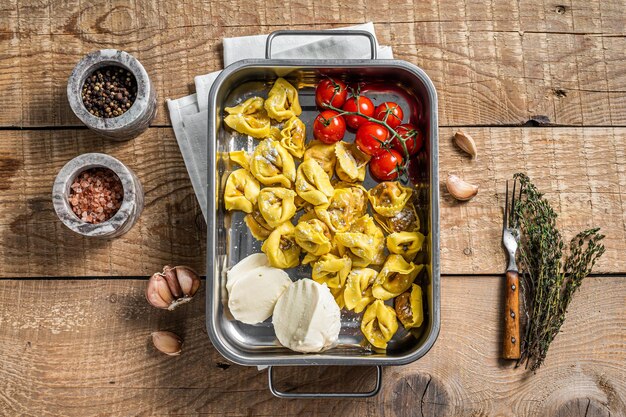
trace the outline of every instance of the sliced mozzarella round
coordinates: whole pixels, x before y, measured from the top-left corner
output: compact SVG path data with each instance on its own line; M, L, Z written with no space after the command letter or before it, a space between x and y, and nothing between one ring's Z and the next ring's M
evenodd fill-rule
M291 285L281 296L275 306L273 317L273 323L278 340L284 346L299 352L319 352L330 348L337 342L341 326L340 317L340 310L328 288L310 279L302 279Z
M243 259L232 267L227 273L226 289L230 292L233 285L236 280L244 275L248 272L258 267L265 266L269 266L269 260L265 253L261 252L259 253L255 253Z
M244 323L251 324L261 323L271 316L277 301L281 295L292 283L287 273L281 269L265 266L259 266L252 269L238 273L237 277L230 287L228 304L230 311L235 319Z

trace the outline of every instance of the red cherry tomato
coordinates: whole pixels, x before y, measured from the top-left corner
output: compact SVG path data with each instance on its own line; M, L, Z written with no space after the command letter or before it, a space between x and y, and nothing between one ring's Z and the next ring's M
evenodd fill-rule
M361 126L356 133L355 142L358 148L363 152L369 155L375 155L380 151L383 144L389 137L389 131L383 126L376 123L369 122Z
M395 129L398 135L404 139L408 153L411 156L417 153L421 149L423 142L423 135L422 131L411 124L402 124ZM392 140L392 145L393 149L397 150L400 154L404 155L404 149L398 137L394 136Z
M329 103L334 107L341 108L345 103L347 95L347 91L346 84L341 81L330 78L327 78L320 81L316 89L315 98L316 105L321 109L324 109L328 107Z
M398 178L398 169L402 167L403 159L400 153L392 149L382 150L371 159L369 163L369 170L372 177L378 181L392 181Z
M385 102L376 107L374 113L374 117L379 120L386 121L389 126L394 129L402 123L403 116L403 112L401 108L397 103L393 102Z
M339 141L344 137L346 128L345 122L342 116L338 112L331 110L325 110L316 117L313 127L313 132L315 139L327 144L331 144Z
M356 112L358 111L365 116L372 117L374 113L374 106L371 100L365 96L357 95L356 96L349 98L342 107L343 110L349 112ZM368 122L364 117L355 115L345 115L346 123L351 129L356 130L362 125Z

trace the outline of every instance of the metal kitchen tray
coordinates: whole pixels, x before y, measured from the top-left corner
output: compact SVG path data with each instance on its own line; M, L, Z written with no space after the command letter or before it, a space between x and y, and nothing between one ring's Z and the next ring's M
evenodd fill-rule
M438 336L440 323L439 207L438 164L437 97L433 84L426 74L416 66L401 60L284 60L270 59L273 33L268 39L267 60L244 60L228 66L216 79L209 94L208 147L208 202L206 322L209 335L214 347L228 360L244 365L401 365L415 361L430 349ZM258 141L226 130L223 124L224 108L235 105L252 96L266 96L274 81L281 76L298 88L302 112L300 117L307 126L307 139L312 138L312 123L318 112L314 102L315 84L325 76L337 77L349 83L362 82L373 87L366 93L376 104L388 100L397 102L405 111L405 118L425 129L425 145L418 158L419 162L416 186L422 230L426 237L421 262L427 265L427 275L421 279L426 302L425 321L420 334L410 334L400 325L397 333L389 343L386 353L379 353L365 347L360 329L361 314L342 311L342 326L337 346L327 351L315 354L304 354L291 351L278 343L270 319L258 325L248 325L234 320L227 307L228 295L225 288L227 270L248 255L261 251L261 244L249 232L243 220L245 213L225 211L223 201L223 192L227 177L237 166L228 160L227 153L234 150L252 151ZM299 267L287 271L293 280L310 277L310 267ZM370 188L377 184L368 176L363 186ZM372 40L372 57L376 57L372 34L362 32ZM344 140L352 141L354 135L348 133ZM332 36L336 36L342 32L332 32ZM321 32L304 32L317 35Z

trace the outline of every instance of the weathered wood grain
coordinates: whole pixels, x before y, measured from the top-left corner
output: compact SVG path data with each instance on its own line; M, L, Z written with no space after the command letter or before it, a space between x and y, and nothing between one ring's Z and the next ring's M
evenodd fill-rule
M33 131L5 131L0 142L0 249L0 276L40 276L145 275L160 269L164 263L187 264L204 272L205 241L204 222L172 131L168 128L153 128L133 142L117 143L104 141L85 130ZM452 144L452 137L456 129L442 128L440 134L441 218L441 257L443 274L495 274L503 272L506 260L500 243L502 211L504 206L504 181L519 171L527 172L560 214L560 227L567 242L579 231L594 226L603 227L607 251L595 268L596 272L626 273L626 208L623 204L626 188L626 128L470 128L465 130L475 138L479 152L478 160L472 161ZM108 152L137 172L146 192L146 207L138 222L128 234L111 241L90 240L73 234L58 221L52 207L50 192L55 175L66 162L78 154L91 151ZM443 183L448 173L455 173L480 187L478 195L470 202L458 203L448 194Z
M186 264L203 271L206 237L204 220L195 199L189 178L172 131L168 129L153 129L133 141L118 143L103 141L86 130L38 131L4 131L0 143L0 255L3 264L0 268L0 276L37 276L147 275L159 270L165 264ZM138 221L126 235L112 240L88 239L74 233L59 222L52 205L51 188L55 177L63 165L75 156L87 152L105 152L119 159L136 173L143 185L145 196L145 207Z
M445 125L498 125L521 124L537 116L545 116L552 123L569 125L626 126L626 39L623 23L626 13L621 0L594 2L577 0L558 5L540 0L483 2L458 0L415 2L363 1L339 3L331 7L309 0L285 3L279 0L232 0L217 2L137 0L131 3L125 1L91 2L42 0L25 2L9 0L0 5L0 126L66 126L79 124L66 103L65 84L73 65L88 51L103 48L120 48L135 54L146 67L156 87L160 106L154 125L169 125L164 98L178 98L193 91L193 76L221 68L221 38L257 34L285 28L324 28L374 21L380 42L393 45L396 57L422 66L434 81L440 96L440 124Z
M286 401L273 398L267 389L266 371L229 364L211 347L204 326L203 289L196 300L173 313L148 307L143 295L145 280L4 280L0 282L0 410L3 415L187 415L191 414L242 416L350 415L375 416L453 415L458 416L586 416L626 415L626 279L588 278L573 301L561 333L556 337L544 366L534 375L500 360L502 277L444 277L442 283L442 324L438 341L429 353L415 364L384 369L383 392L375 399ZM367 389L372 385L370 369L351 368L298 369L286 368L276 371L281 388L300 387L307 389ZM175 331L185 339L181 357L167 357L153 350L148 335L158 329Z

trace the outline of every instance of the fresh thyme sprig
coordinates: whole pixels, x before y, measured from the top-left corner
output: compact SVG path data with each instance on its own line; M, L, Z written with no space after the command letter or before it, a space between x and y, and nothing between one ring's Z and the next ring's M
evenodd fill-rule
M566 312L573 295L584 279L591 271L596 261L606 250L601 242L605 235L599 234L599 228L594 228L581 232L570 241L569 253L563 265L563 251L565 246L561 235L556 226L557 215L548 202L525 174L519 173L514 176L521 184L521 196L516 203L514 208L520 220L521 236L519 255L522 272L522 293L525 301L527 322L525 335L521 346L522 352L516 366L523 364L534 371L539 368L545 359L550 345L558 333L565 319Z

